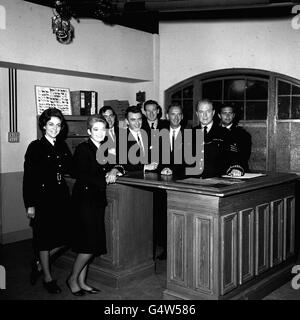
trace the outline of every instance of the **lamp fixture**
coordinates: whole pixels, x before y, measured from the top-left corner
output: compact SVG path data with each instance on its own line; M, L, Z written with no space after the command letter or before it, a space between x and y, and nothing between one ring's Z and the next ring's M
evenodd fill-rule
M60 0L56 0L55 3L55 7L53 10L54 15L52 18L52 27L53 33L55 33L57 41L63 44L68 44L72 42L74 37L74 28L70 22L71 19L73 15L70 7L65 0L61 1ZM77 21L79 22L78 18Z

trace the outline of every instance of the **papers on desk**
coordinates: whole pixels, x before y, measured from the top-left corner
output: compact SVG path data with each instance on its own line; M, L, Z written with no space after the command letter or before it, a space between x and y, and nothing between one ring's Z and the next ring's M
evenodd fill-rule
M201 186L205 186L219 188L242 182L245 182L241 180L235 180L219 178L209 178L205 179L199 178L194 178L190 177L192 178L187 178L180 180L176 180L176 182L191 184L195 184Z
M267 174L259 173L246 173L242 176L234 176L226 175L222 175L223 178L238 179L250 179L262 176L264 176Z

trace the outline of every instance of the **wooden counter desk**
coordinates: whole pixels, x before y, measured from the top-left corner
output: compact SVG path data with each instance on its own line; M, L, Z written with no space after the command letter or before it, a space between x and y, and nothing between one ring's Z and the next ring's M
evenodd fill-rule
M291 270L296 258L295 249L295 184L298 177L294 174L274 173L248 180L219 178L205 179L189 177L179 180L174 179L170 176L161 176L154 173L139 173L133 172L119 178L116 184L108 186L108 206L106 212L106 232L108 251L106 255L96 258L91 266L91 276L98 280L115 287L122 286L133 278L144 277L155 270L152 258L152 211L153 189L159 189L167 193L168 221L167 233L168 239L167 272L167 280L164 298L169 299L234 299L261 298L291 278Z

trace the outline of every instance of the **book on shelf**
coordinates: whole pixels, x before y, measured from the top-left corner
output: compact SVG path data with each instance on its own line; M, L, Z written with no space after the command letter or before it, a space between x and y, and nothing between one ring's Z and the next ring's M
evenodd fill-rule
M80 90L78 91L72 91L70 92L71 98L72 111L72 115L89 115L98 113L98 94L96 91L92 91Z

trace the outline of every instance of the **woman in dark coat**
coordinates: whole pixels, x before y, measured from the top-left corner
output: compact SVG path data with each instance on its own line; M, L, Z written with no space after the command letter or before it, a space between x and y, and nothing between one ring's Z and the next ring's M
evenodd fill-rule
M89 263L94 256L98 256L106 253L106 243L104 219L105 212L105 208L107 204L106 195L106 184L115 182L120 169L114 168L108 164L102 165L97 162L96 157L97 150L104 139L106 134L107 124L106 120L100 115L92 115L87 120L87 131L90 136L88 140L78 145L75 151L73 159L74 165L74 172L76 179L73 189L72 195L73 217L72 232L73 234L71 247L78 254L74 262L72 272L66 282L72 294L80 296L86 293L94 294L99 292L99 289L89 286L86 282L86 276Z
M23 184L23 197L27 215L31 220L31 224L33 231L33 242L35 250L39 253L39 257L43 272L44 278L44 286L49 293L59 293L61 290L53 279L50 270L49 257L55 252L63 246L67 244L67 234L69 218L70 202L70 196L68 187L64 179L64 174L71 172L72 155L67 145L61 137L61 132L65 125L65 121L61 111L55 108L49 108L42 113L39 118L39 126L43 134L42 138L31 142L27 149L25 156Z

